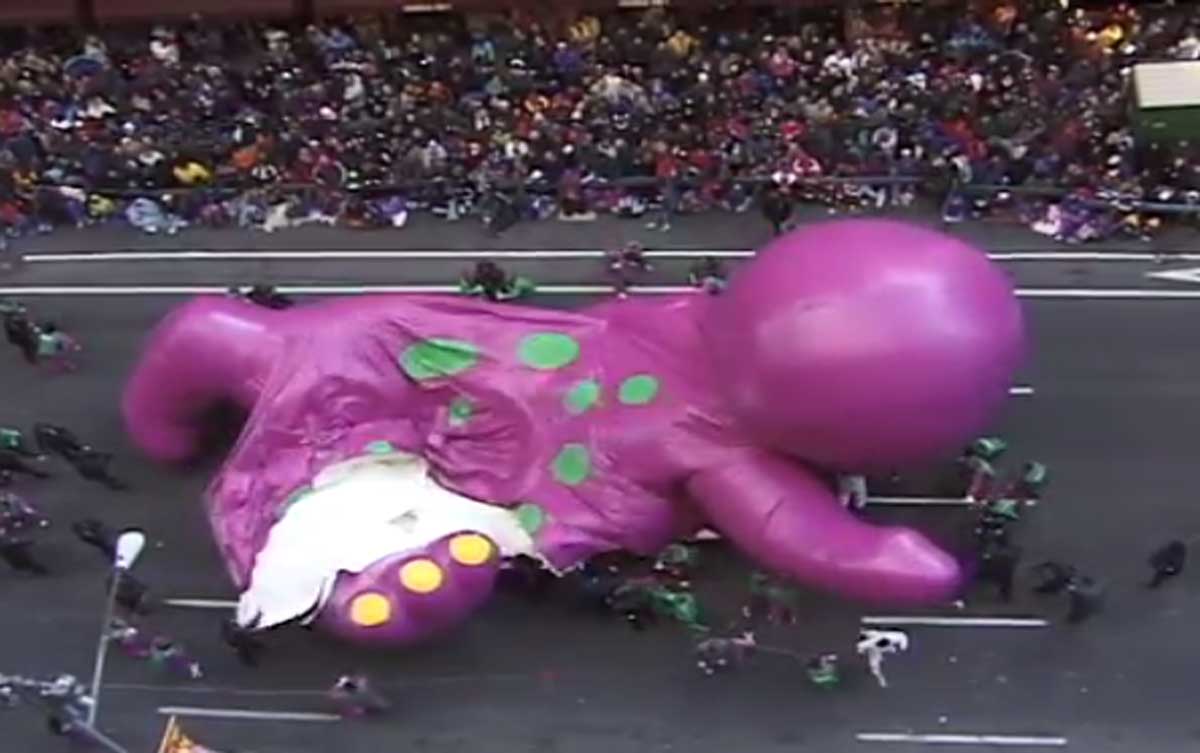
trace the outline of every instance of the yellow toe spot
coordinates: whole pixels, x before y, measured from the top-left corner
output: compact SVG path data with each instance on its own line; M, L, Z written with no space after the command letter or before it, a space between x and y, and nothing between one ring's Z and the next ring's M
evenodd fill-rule
M460 534L451 539L449 547L452 558L461 565L475 566L482 565L491 559L493 552L493 547L491 542L483 536L478 534Z
M374 627L387 622L391 616L391 605L386 597L377 593L364 593L354 598L350 605L350 619L357 625L363 627Z
M399 574L402 585L409 590L421 594L431 593L441 587L444 577L442 570L435 562L427 559L418 559L406 563L400 570Z

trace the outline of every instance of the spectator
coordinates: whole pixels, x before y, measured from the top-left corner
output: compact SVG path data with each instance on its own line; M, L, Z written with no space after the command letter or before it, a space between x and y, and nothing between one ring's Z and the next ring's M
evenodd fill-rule
M1200 165L1190 144L1139 146L1131 134L1125 70L1140 58L1200 59L1192 8L1187 6L1064 12L1056 3L1004 3L992 14L932 15L922 9L831 10L825 19L784 9L744 18L714 15L696 24L658 12L588 16L560 30L519 18L468 33L451 14L401 26L360 19L307 27L302 33L253 24L232 29L193 21L134 33L124 29L19 38L0 45L0 224L9 236L122 216L145 232L173 233L191 224L278 228L338 219L354 226L400 226L410 210L440 207L451 220L481 206L495 228L555 212L576 220L604 210L636 217L657 203L652 225L667 230L677 212L746 208L747 180L772 181L783 198L847 209L912 203L912 190L862 183L863 176L916 179L955 187L943 209L948 222L1008 209L1054 238L1077 243L1117 232L1151 240L1161 220L1134 208L1143 196L1183 202L1200 188ZM982 199L973 189L980 185L1065 187L1068 197L1054 202ZM373 197L349 202L347 193L410 183L385 206ZM501 192L507 200L468 201ZM163 192L190 188L186 198Z

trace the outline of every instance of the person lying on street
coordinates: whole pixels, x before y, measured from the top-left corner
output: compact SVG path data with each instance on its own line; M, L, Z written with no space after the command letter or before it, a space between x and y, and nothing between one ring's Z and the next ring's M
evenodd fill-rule
M329 697L343 717L362 717L381 713L387 710L390 705L383 697L375 692L367 676L362 672L339 676L329 692Z
M38 328L37 337L37 359L39 363L45 364L59 371L75 371L79 368L74 356L82 349L78 342L70 335L61 331L53 322L46 322Z
M50 519L44 514L22 498L10 492L0 492L0 556L13 570L34 575L46 575L49 571L36 557L32 551L36 536L51 526Z
M1172 540L1152 554L1149 560L1149 564L1153 571L1153 576L1147 587L1157 588L1168 580L1182 573L1187 558L1187 545L1182 540Z
M46 422L38 422L33 425L33 435L34 441L42 454L55 455L69 461L71 457L80 453L89 448L73 432L64 427Z
M112 454L97 450L90 445L83 442L72 432L64 427L44 422L34 424L34 437L38 446L44 453L56 455L72 466L81 477L102 484L115 491L125 490L129 487L110 473L109 466L112 460Z
M18 349L28 364L36 365L38 361L38 332L36 327L23 311L4 315L4 325L6 337L9 343Z
M36 459L42 459L44 455L30 447L25 435L21 430L11 427L0 427L0 449L7 450L25 458Z
M13 474L20 474L41 479L49 478L51 474L28 463L18 454L10 450L4 449L0 449L0 471L7 472Z
M727 286L727 275L723 265L719 260L711 257L704 257L701 261L693 265L689 272L689 285L709 294L718 294L724 291Z

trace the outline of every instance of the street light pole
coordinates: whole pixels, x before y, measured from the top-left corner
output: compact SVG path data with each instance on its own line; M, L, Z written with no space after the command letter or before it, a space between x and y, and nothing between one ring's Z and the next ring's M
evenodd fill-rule
M92 701L87 711L87 722L90 726L95 724L99 703L99 698L103 673L111 630L111 625L114 611L117 592L122 574L122 570L114 567L106 599L100 636L96 653L90 692Z
M143 549L145 542L145 534L138 530L127 530L119 536L116 543L111 575L96 654L90 692L91 700L87 714L87 725L94 728L98 712L102 678L110 637L112 620L121 579L125 572L130 569Z
M129 751L118 743L105 735L99 730L89 724L80 726L83 735L87 740L112 753L129 753Z

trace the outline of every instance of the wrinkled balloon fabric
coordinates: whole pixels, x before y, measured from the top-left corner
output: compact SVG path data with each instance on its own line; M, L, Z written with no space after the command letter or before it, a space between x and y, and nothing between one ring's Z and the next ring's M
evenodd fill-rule
M147 454L164 461L184 460L198 451L210 408L232 402L248 414L241 436L206 494L210 522L235 585L249 594L260 571L263 595L285 589L286 572L266 560L297 563L310 556L293 550L316 535L296 521L294 537L281 525L306 508L331 549L356 549L355 535L373 539L321 580L317 624L348 639L377 644L407 643L452 626L486 600L503 557L526 550L560 572L612 549L650 554L704 526L713 526L762 567L844 597L897 604L933 603L954 596L964 576L957 560L913 529L870 525L839 506L830 480L835 473L894 469L944 456L985 428L1005 398L1026 347L1021 310L1007 276L976 249L935 231L891 221L853 220L816 224L779 237L734 274L724 295L637 296L567 312L445 296L361 296L271 311L232 298L202 297L175 309L154 331L127 388L122 409L129 432ZM337 512L361 507L364 524L340 526ZM377 534L383 524L400 526L395 552ZM420 522L444 508L458 510L425 530ZM475 511L511 516L517 533ZM462 502L405 503L426 494ZM413 467L431 488L414 492ZM281 542L278 556L263 553L273 536Z

